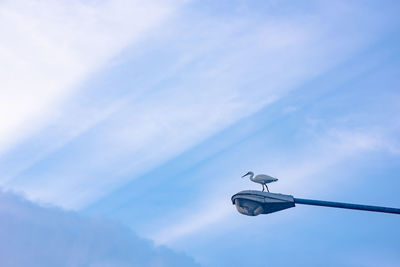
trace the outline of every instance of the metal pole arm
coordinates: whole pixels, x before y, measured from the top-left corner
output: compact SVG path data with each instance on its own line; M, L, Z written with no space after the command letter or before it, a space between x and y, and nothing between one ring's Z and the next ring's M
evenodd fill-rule
M297 204L313 205L318 206L332 207L349 209L360 210L370 211L377 212L391 213L396 214L400 214L400 209L394 208L375 206L364 205L347 203L335 202L316 200L304 199L298 198L294 198L294 202Z

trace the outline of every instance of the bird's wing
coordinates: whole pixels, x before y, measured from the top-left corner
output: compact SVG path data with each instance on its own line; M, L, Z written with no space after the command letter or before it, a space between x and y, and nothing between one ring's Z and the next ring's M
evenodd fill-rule
M269 181L275 178L272 177L267 175L261 174L254 177L255 182L256 181Z

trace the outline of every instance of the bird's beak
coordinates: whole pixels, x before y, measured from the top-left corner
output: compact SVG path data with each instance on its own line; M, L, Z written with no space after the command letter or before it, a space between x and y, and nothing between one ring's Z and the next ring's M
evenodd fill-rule
M241 177L243 178L249 174L249 172L244 175Z

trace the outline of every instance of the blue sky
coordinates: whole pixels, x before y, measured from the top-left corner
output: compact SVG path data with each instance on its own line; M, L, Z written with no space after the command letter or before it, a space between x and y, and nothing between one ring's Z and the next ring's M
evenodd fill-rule
M0 71L0 174L1 198L0 219L2 227L0 246L6 254L1 265L22 266L27 262L35 262L39 266L53 266L58 263L68 266L187 266L199 264L205 266L399 266L400 233L397 216L303 206L266 216L246 217L237 213L230 201L231 195L241 190L261 187L239 177L250 170L278 177L280 182L270 185L272 191L301 197L399 207L400 133L400 34L399 4L395 1L348 1L295 3L290 1L90 1L46 2L4 1L0 6L1 34L0 58L4 63ZM37 257L37 251L49 251L44 257ZM30 242L41 239L37 247L29 246ZM12 247L3 240L15 240Z

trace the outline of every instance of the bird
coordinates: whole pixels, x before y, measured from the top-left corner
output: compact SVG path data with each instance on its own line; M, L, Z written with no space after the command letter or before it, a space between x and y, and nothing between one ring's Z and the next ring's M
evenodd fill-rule
M265 184L278 181L278 179L264 174L262 174L256 175L254 178L254 173L250 171L241 177L243 178L247 176L248 175L250 175L250 180L256 183L257 183L261 184L263 189L262 190L264 193L264 185L269 193L269 191L268 186Z

